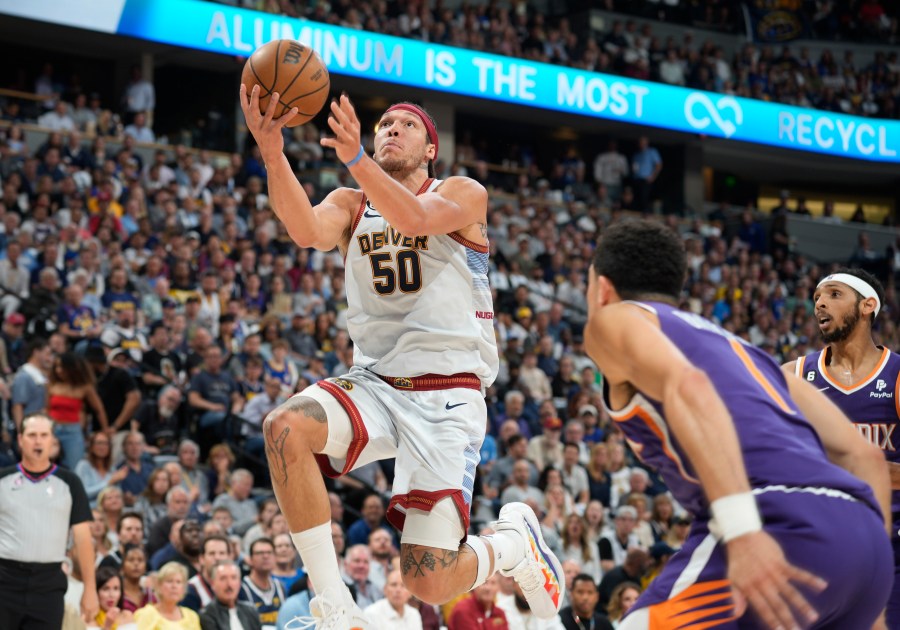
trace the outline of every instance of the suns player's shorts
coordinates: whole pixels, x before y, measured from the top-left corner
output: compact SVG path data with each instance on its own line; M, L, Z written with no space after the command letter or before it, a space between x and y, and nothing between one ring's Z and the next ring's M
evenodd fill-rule
M440 499L451 497L459 512L464 533L468 528L476 466L480 460L480 448L485 435L487 413L479 378L471 373L450 376L428 375L417 377L382 377L366 369L353 367L349 373L339 378L329 378L309 387L299 394L322 400L323 390L335 399L349 416L353 434L345 452L316 455L321 470L330 477L338 477L370 462L396 457L393 495L386 516L390 523L402 532L408 508L429 512ZM452 541L453 548L461 541Z
M820 494L824 489L789 489L778 486L754 491L766 531L779 543L789 562L824 579L829 585L819 594L799 586L800 590L820 616L812 628L850 630L870 628L885 606L893 581L893 557L882 519L871 506L848 495L831 490L832 497ZM639 598L620 625L619 630L668 630L677 628L758 629L767 628L750 609L739 619L735 619L724 547L710 534L705 522L695 521L685 544Z

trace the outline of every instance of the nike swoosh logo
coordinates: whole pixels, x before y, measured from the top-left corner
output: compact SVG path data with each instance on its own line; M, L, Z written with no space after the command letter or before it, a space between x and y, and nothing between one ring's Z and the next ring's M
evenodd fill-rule
M445 410L450 410L463 405L467 404L466 402L460 403L459 403L452 405L448 402L447 402L445 406Z
M364 213L364 217L371 218L382 218L380 214L375 214L377 213L370 214L370 210L366 210Z
M830 386L826 386L822 388L817 389L821 392L830 389Z

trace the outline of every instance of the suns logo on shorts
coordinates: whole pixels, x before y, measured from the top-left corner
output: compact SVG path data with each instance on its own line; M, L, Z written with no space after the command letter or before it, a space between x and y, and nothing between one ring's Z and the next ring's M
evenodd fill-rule
M353 383L345 379L339 378L329 378L327 380L335 384L346 391L352 391L354 387Z
M411 379L407 377L397 377L393 379L393 387L400 389L413 389L413 383Z

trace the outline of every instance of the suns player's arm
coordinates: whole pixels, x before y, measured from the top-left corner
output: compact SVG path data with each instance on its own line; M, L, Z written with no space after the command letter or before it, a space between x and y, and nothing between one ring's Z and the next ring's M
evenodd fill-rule
M727 495L749 492L750 488L736 432L729 413L705 372L695 367L663 333L652 315L633 305L620 303L606 306L597 311L586 327L585 336L589 353L611 385L628 383L651 398L662 401L668 423L691 462L710 502Z
M794 375L796 372L798 360L793 360L783 364L781 367L782 372L784 373L786 377L790 375Z
M871 486L881 507L889 530L891 511L891 477L883 452L876 446L867 441L853 426L849 418L826 396L804 380L791 374L786 376L792 398L818 434L830 460L860 478Z
M707 374L692 364L662 332L655 316L633 305L617 303L600 308L593 313L585 329L588 352L612 387L630 384L651 398L662 401L668 424L691 463L710 502L726 496L750 492L750 487L736 430L729 412ZM727 542L728 576L734 589L743 595L770 628L798 627L792 609L811 622L816 613L794 584L801 583L819 591L826 586L821 579L788 563L776 541L763 530L738 536ZM738 600L736 615L743 614L743 600Z
M888 461L886 461L889 475L890 488L894 490L900 490L900 464ZM796 370L797 360L783 364L782 369L790 385L792 377L798 378L803 383L809 385L802 378L796 375ZM838 406L838 411L842 413L846 421L852 422L852 419L844 415ZM823 394L817 391L824 399L831 401Z

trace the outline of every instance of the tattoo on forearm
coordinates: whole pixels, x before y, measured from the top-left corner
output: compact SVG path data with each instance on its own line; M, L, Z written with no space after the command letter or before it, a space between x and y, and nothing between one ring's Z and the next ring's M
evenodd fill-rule
M487 239L487 225L482 223L478 223L483 238Z
M326 414L320 403L312 398L304 396L296 396L283 403L280 409L284 411L288 411L302 413L320 423L327 423L327 418Z
M441 550L441 556L435 556L431 551L424 551L419 559L416 559L414 550L417 546L412 544L405 552L401 560L401 571L403 575L409 575L412 571L412 577L425 576L425 569L434 572L439 564L442 569L451 569L457 564L459 554L457 551Z
M286 426L276 438L274 435L274 422L268 419L265 423L265 449L272 478L276 482L283 486L287 486L288 476L287 465L284 452L286 440L290 432L290 428Z

